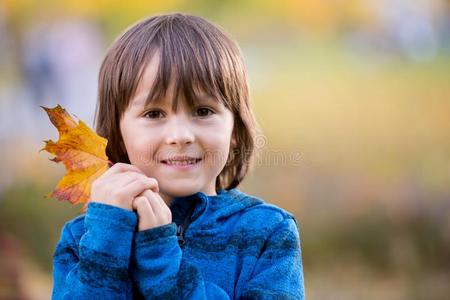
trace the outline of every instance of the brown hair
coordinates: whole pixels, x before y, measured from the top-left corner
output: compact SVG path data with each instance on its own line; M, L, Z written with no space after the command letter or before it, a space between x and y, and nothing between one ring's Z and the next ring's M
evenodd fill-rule
M249 92L246 71L239 48L236 44L225 32L215 25L200 17L179 13L155 16L139 21L124 31L112 44L108 50L101 66L98 79L98 97L94 123L98 134L108 139L106 154L112 162L131 163L124 148L119 123L121 118L136 90L144 69L151 57L157 53L160 57L159 69L153 86L147 98L147 103L162 98L171 82L175 84L173 102L176 110L178 96L181 92L190 107L195 103L198 88L224 104L234 115L233 137L236 142L236 148L230 149L228 160L224 168L216 179L216 190L233 188L238 186L249 170L255 150L255 137L259 129L249 104Z

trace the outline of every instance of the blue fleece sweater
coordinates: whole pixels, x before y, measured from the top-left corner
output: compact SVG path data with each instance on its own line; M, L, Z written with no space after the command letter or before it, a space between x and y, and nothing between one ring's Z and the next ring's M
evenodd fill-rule
M138 232L136 213L117 207L99 203L89 203L86 213L66 223L63 228L53 258L53 299L282 299L304 299L304 282L299 231L296 220L292 214L259 198L245 194L237 189L219 191L218 195L210 196L200 192L190 196L175 198L171 204L172 223ZM184 232L184 244L178 242L177 231L190 210L190 224Z

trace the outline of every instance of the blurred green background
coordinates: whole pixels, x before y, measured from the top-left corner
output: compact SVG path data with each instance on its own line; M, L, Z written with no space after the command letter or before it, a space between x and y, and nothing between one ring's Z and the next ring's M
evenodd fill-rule
M294 213L300 225L307 299L448 299L450 290L450 1L438 0L407 1L397 0L298 0L186 1L178 0L152 1L76 0L60 1L2 0L0 4L0 136L1 143L0 200L0 299L48 299L52 290L52 257L63 223L80 213L80 208L44 197L65 173L63 167L48 160L50 156L40 150L47 139L57 140L58 134L39 105L52 107L59 103L92 127L95 105L98 68L106 49L118 34L137 20L158 13L180 11L202 16L218 24L236 38L242 49L249 73L253 107L264 132L258 139L259 151L254 170L240 187L245 192L256 195Z

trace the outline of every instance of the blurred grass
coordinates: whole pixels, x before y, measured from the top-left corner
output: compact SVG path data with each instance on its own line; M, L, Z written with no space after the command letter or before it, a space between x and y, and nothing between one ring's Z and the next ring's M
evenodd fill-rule
M36 261L41 269L47 272L52 271L52 256L62 228L63 224L77 215L79 210L75 207L71 207L69 203L58 202L57 200L44 198L45 195L53 189L49 186L39 186L30 180L19 182L3 192L0 198L0 232L6 232L18 239L20 242L25 255Z

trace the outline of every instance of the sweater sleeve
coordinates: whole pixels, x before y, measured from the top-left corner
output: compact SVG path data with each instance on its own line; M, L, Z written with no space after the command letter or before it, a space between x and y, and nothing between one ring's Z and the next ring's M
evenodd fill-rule
M176 223L171 223L136 233L134 249L131 258L131 277L136 284L140 292L145 299L230 299L227 293L222 288L215 284L206 280L202 276L199 270L182 257L182 251L179 246L176 234Z
M95 202L89 204L84 221L85 231L77 244L73 227L84 224L66 223L62 230L60 240L57 245L53 258L53 284L52 299L102 299L132 299L132 285L128 275L129 261L132 241L137 221L135 213L110 205Z
M300 237L295 218L287 218L282 221L274 230L265 243L262 251L257 261L250 279L243 289L239 299L305 299L303 269L301 254Z
M178 245L176 234L176 224L172 223L137 233L135 239L135 245L131 259L131 275L144 299L231 299L222 288L202 277L200 271L183 258L181 249ZM241 292L237 293L239 299L304 299L304 285L299 232L297 228L295 219L289 218L281 222L275 229L267 240L254 268L251 278Z

